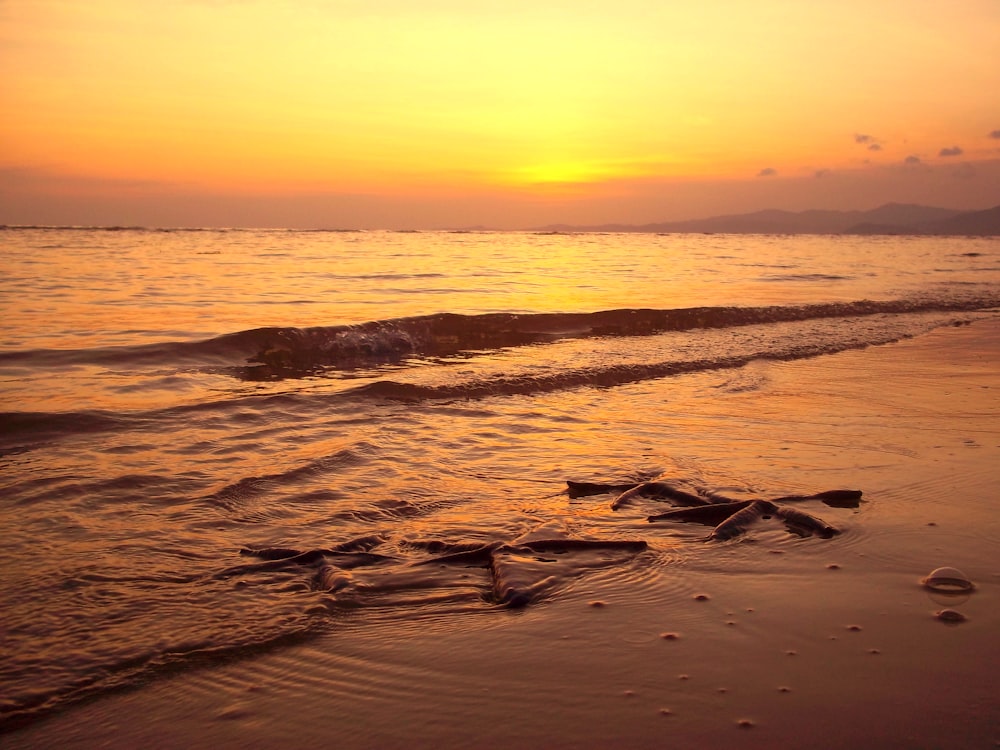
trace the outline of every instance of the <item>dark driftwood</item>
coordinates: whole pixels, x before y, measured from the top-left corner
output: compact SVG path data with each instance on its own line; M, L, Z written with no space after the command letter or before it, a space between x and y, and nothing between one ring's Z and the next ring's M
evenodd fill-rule
M858 507L863 493L859 490L831 490L810 495L794 495L768 500L737 500L706 490L689 492L664 481L633 483L597 483L568 481L566 493L571 497L616 493L611 509L619 509L634 498L647 497L666 501L682 507L647 517L650 522L666 521L693 522L715 526L708 539L727 540L746 533L753 524L768 518L780 519L791 532L805 536L814 535L826 538L839 533L838 529L819 518L778 503L815 500L837 507ZM429 553L434 556L414 562L413 566L440 565L459 565L486 568L492 577L488 599L508 607L523 607L535 600L557 580L544 568L554 561L537 555L557 555L590 550L612 550L638 555L649 547L645 540L593 540L556 537L521 541L481 541L449 542L438 540L401 542L400 546ZM349 540L325 549L302 550L283 547L243 548L241 554L258 558L260 562L230 567L212 576L220 579L242 574L301 566L314 568L313 585L320 590L335 593L356 585L350 570L386 562L400 563L399 558L375 553L373 549L385 543L385 539L377 534ZM406 579L398 582L397 587L428 585Z
M652 522L664 520L670 521L693 522L715 526L725 521L737 511L747 506L754 501L749 500L723 504L715 504L686 508L676 509L659 514L648 516L647 521Z
M648 544L643 540L601 540L567 539L556 538L549 540L537 540L517 543L511 546L526 548L538 552L551 552L556 553L568 551L594 549L617 550L639 552L648 548Z
M828 538L840 533L838 529L818 518L798 509L776 506L776 515L784 521L787 528L791 531L804 536L813 535Z
M752 524L761 519L773 516L777 509L775 505L768 501L759 500L750 502L749 504L733 513L727 520L719 524L713 531L709 538L720 540L728 539L745 533Z
M692 522L716 526L708 538L719 540L729 539L743 534L757 521L772 517L781 519L790 532L805 536L813 535L828 538L840 533L838 529L819 518L800 510L783 506L777 503L810 500L819 500L834 507L858 507L863 493L859 490L831 490L809 495L798 495L781 497L774 500L754 500L736 501L717 495L710 495L706 505L676 509L646 517L649 522L665 521ZM642 485L622 495L628 499L641 494ZM612 504L613 509L620 506L619 499Z
M846 508L859 508L863 493L861 490L830 490L810 495L797 495L775 498L771 501L778 503L783 502L790 502L816 499L831 507Z
M639 496L670 500L678 505L697 506L712 503L711 499L679 489L666 482L645 482L621 493L611 504L611 509L615 511L634 498Z
M530 559L518 554L513 550L504 548L492 556L489 566L492 583L491 591L493 600L497 603L512 608L521 608L533 602L542 591L550 587L556 580L555 576L539 576L533 569Z
M576 498L609 493L620 494L640 484L635 482L629 483L616 483L618 484L585 482L567 481L567 493L570 498Z
M491 595L494 602L513 608L520 608L536 600L540 592L550 587L555 580L555 576L540 576L533 568L538 559L532 554L541 552L556 554L575 551L598 550L612 550L638 553L648 549L648 544L643 540L593 540L556 538L503 544L498 542L483 545L475 549L442 555L417 563L418 565L437 564L460 564L487 567L491 576Z
M836 534L840 531L823 520L800 510L781 506L766 500L751 500L724 504L679 509L647 517L649 522L664 521L694 522L715 526L708 539L725 540L745 534L752 525L761 520L774 517L782 520L790 531L804 536L813 535L827 538Z
M487 598L495 603L514 608L522 607L536 601L541 592L550 588L557 578L539 573L539 566L544 567L547 561L536 556L541 552L554 555L591 550L612 550L635 554L646 550L648 545L644 540L596 540L561 538L551 538L507 543L502 541L482 542L446 542L442 541L412 542L409 546L437 553L433 557L413 563L414 566L447 565L484 567L490 572L491 584ZM335 594L356 584L350 571L355 568L399 559L366 551L349 551L369 547L370 539L361 539L325 549L301 550L279 547L241 549L241 554L261 558L261 562L231 567L217 574L218 578L300 566L311 567L316 571L312 578L313 588Z

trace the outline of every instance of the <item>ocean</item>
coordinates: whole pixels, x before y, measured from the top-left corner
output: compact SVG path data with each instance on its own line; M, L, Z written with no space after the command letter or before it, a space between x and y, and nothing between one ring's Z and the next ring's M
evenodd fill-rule
M643 517L609 511L610 494L567 493L567 480L625 486L663 475L704 493L773 498L852 486L850 474L829 451L821 473L791 472L774 454L759 457L757 472L727 460L741 440L744 418L709 409L724 393L767 394L772 368L899 341L997 316L1000 299L1000 241L994 238L333 231L8 228L0 230L0 474L4 543L0 549L0 730L17 728L86 701L356 629L411 623L424 632L450 631L472 622L502 622L511 609L496 585L501 566L476 554L511 544L509 566L530 595L513 603L538 612L567 593L594 584L681 598L691 591L676 570L711 564L703 527L652 528ZM812 456L823 425L803 425L783 439ZM790 552L814 541L768 530L771 547ZM523 547L525 540L589 540L607 544L590 547ZM731 544L722 559L753 569L747 545ZM839 523L852 511L815 505L809 510Z

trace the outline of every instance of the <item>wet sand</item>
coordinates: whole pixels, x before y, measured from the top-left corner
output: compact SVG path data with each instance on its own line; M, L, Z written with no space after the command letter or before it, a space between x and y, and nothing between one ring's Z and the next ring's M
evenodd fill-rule
M794 362L763 362L714 380L715 396L690 403L676 420L696 444L699 458L768 484L820 489L846 485L865 490L865 501L858 510L826 513L846 531L835 539L772 545L768 534L679 558L669 587L653 579L624 590L598 575L583 578L556 599L518 611L494 610L453 618L442 612L403 621L371 611L345 612L338 627L312 641L205 669L190 669L149 686L86 703L2 738L6 747L280 747L313 745L364 748L518 747L522 748L649 747L973 748L1000 744L1000 719L994 678L1000 662L1000 493L1000 320L947 329L897 344ZM941 600L920 587L920 578L943 564L958 567L978 588L965 598ZM963 612L968 621L950 625L934 614L947 607ZM767 383L763 388L741 388L759 374Z

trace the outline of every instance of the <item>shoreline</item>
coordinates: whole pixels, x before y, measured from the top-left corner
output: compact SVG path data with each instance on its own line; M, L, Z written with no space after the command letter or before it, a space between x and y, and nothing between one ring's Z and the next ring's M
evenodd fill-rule
M3 736L7 747L266 746L339 742L342 746L371 748L501 746L532 748L698 746L884 748L993 746L1000 738L993 672L1000 656L1000 521L996 521L1000 401L1000 321L994 318L883 346L796 361L760 363L767 384L759 391L730 388L690 405L681 420L704 459L749 475L826 490L847 476L866 493L859 511L828 512L846 531L828 542L730 544L677 559L677 576L624 589L599 576L581 578L562 597L522 611L490 610L454 619L442 614L399 620L373 612L345 613L337 627L305 644L210 668L189 670L142 688L84 703ZM935 602L918 580L943 564L958 567L971 577L978 589L959 604ZM742 423L741 433L700 434L721 418ZM933 615L947 605L964 612L969 621L953 626Z

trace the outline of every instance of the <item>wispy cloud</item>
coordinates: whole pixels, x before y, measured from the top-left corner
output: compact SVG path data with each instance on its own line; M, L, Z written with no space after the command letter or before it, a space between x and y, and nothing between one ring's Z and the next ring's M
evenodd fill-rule
M757 174L756 177L768 177L777 175L778 173L776 169L769 167L761 169Z
M827 168L820 168L813 173L816 178L822 178L827 176L831 174L831 170Z
M904 160L904 164L911 165L918 165L922 163L921 157L914 155L908 155Z
M963 149L957 146L954 146L949 148L950 147L942 148L939 152L939 156L944 157L948 157L959 156L963 154Z
M1000 129L999 129L991 131L988 135L988 137L994 139L1000 139Z

